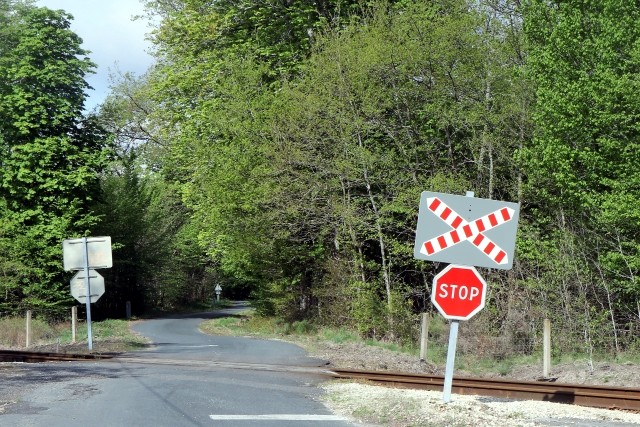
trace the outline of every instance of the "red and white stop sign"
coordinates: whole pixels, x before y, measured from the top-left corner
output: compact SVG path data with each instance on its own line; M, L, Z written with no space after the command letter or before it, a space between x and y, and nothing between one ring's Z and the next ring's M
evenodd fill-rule
M431 297L432 302L445 318L455 320L468 320L477 313L484 307L486 298L487 284L474 267L457 265L452 265L447 266L443 271L436 275L434 279Z

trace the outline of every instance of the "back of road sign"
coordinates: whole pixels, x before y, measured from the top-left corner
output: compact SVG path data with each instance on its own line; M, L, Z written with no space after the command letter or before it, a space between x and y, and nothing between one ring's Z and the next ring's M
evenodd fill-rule
M111 268L113 264L111 246L111 239L108 235L101 237L90 237L86 239L87 243L87 248L89 268ZM84 269L84 247L82 238L76 239L67 239L63 241L63 263L65 271L78 270Z
M83 271L78 271L70 281L70 287L72 296L82 304L86 304L86 294L85 275ZM95 303L105 292L105 285L104 278L96 271L90 268L89 272L90 288L90 302Z
M424 260L500 269L512 269L519 212L519 204L515 203L425 191L421 195L414 251L415 258Z

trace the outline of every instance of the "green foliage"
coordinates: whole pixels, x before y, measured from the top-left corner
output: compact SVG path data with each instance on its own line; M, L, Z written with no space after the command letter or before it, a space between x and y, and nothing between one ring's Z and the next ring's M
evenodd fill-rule
M321 332L321 336L328 341L333 342L337 344L348 342L355 342L360 339L359 335L351 331L344 328L337 329L323 328Z
M579 254L580 273L593 287L595 297L607 299L607 310L611 318L626 323L629 319L636 318L640 291L638 276L640 263L638 201L640 190L638 168L640 162L637 121L640 114L640 106L636 95L640 65L637 46L640 39L640 9L637 4L616 0L597 2L561 2L529 1L525 10L525 28L529 43L528 76L536 82L535 137L523 157L529 176L529 190L534 204L540 206L536 220L542 234L548 234L558 223L572 241L587 245ZM557 214L558 220L546 221Z
M357 330L360 334L408 345L416 338L417 313L430 309L429 286L438 265L415 261L412 253L418 201L423 189L459 194L471 189L479 197L519 201L522 207L514 271L483 271L492 289L480 332L499 335L505 345L525 334L531 347L541 318L548 315L568 339L559 351L599 347L621 352L638 332L639 194L637 135L638 6L619 0L588 2L509 1L473 2L461 0L374 2L147 1L148 9L161 19L153 37L159 64L140 80L125 76L102 112L120 143L136 152L136 168L103 181L116 198L103 212L117 212L123 219L104 223L122 232L122 254L137 247L141 267L127 277L136 277L131 287L151 301L170 306L192 299L205 285L191 286L215 278L227 289L252 295L259 314L280 316L279 331L305 330L309 321ZM156 253L153 249L167 240L153 238L158 223L175 239ZM154 269L153 259L166 260L166 268ZM490 336L481 343L488 348L499 338ZM446 327L431 332L440 337ZM142 253L154 254L147 262ZM127 232L129 222L138 228Z
M56 306L69 299L61 266L61 243L63 239L83 235L97 222L97 218L88 208L94 198L99 197L98 176L108 156L105 134L92 118L82 118L82 112L87 85L84 78L94 67L80 46L81 39L70 30L70 16L65 13L13 2L0 12L6 24L0 30L0 111L0 213L9 223L0 234L5 243L0 246L0 257L16 260L13 269L19 266L21 273L8 280L5 273L2 287L7 289L4 304L9 307L46 305Z

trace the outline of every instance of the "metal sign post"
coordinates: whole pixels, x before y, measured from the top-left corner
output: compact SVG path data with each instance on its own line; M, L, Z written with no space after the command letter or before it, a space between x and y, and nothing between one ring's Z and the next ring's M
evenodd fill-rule
M443 402L446 403L450 402L454 367L457 343L459 324L460 320L451 320L450 331L447 354L443 395Z
M445 371L445 379L443 387L443 403L449 403L451 398L451 393L456 352L459 324L459 320L451 320L449 340L448 344L447 357ZM467 190L466 197L474 198L474 192L468 191ZM437 285L437 275L435 281ZM434 293L435 291L435 285L434 287ZM435 294L431 295L435 297ZM484 306L484 300L482 305Z
M88 251L87 238L83 236L82 243L84 251L84 279L86 296L85 301L87 321L88 347L89 351L93 349L92 336L91 313L90 285L89 270L89 255Z

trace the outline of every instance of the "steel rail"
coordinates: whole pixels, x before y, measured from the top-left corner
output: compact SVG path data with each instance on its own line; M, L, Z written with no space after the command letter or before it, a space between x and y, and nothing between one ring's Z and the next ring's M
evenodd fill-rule
M640 389L635 388L569 384L550 382L519 381L503 379L489 379L462 377L453 377L452 393L488 396L511 399L522 399L574 404L584 406L635 411L640 411ZM444 377L432 375L345 369L332 369L335 378L360 379L383 384L416 389L437 390L442 390L444 385Z
M34 363L50 361L81 361L94 360L109 359L114 357L113 355L101 354L79 354L65 353L43 352L8 350L0 350L0 362L13 362Z

